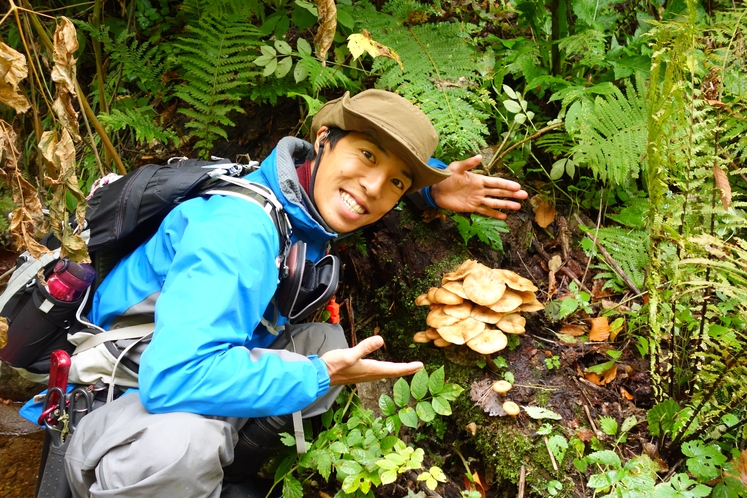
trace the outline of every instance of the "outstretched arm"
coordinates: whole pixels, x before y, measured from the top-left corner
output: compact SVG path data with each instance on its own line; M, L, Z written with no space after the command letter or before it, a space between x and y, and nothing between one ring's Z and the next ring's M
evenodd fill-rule
M375 335L364 340L354 347L345 349L332 350L324 354L321 358L327 365L330 379L330 385L354 384L364 382L370 382L386 378L402 377L413 374L420 370L423 366L422 362L396 363L362 358L383 346L384 341L381 336Z
M472 173L468 171L481 163L482 156L477 155L464 160L452 162L447 168L452 174L449 178L431 187L431 195L436 204L441 208L457 212L474 212L497 219L506 219L506 214L497 210L503 209L520 210L521 204L507 199L514 199L521 200L526 199L528 195L526 191L522 190L520 184L509 180Z

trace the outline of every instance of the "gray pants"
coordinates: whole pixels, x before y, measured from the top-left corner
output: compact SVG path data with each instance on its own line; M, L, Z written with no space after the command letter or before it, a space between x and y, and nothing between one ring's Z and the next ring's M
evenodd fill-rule
M238 439L237 431L248 419L206 417L189 413L178 412L163 414L151 414L146 411L136 394L128 394L96 410L82 419L70 440L65 460L66 472L74 497L136 497L149 498L170 496L183 498L194 497L220 497L224 467L233 462L235 445ZM347 344L340 326L320 323L295 325L272 344L272 349L285 349L305 355L321 355L330 350L346 348ZM327 394L302 411L304 418L313 416L329 409L341 390L341 386L332 386Z

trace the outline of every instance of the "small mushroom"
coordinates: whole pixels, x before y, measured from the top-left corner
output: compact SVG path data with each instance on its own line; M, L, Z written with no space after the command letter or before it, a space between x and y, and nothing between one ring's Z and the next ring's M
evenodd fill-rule
M428 291L426 295L426 297L431 303L435 303L437 302L435 298L435 292L439 289L436 287L431 287Z
M414 334L413 341L416 343L427 343L431 341L432 340L427 337L426 331L421 331L423 332L418 332Z
M499 329L506 333L515 334L521 334L525 332L526 319L517 313L513 313L505 316L497 325Z
M480 334L485 328L485 323L470 317L448 326L436 327L441 337L452 343L461 345Z
M510 416L512 417L516 417L520 412L520 410L519 406L515 403L511 401L507 401L503 403L502 407L505 412Z
M448 315L462 319L469 318L473 307L473 305L471 302L467 301L460 304L452 305L444 305L443 312Z
M431 304L431 301L428 299L427 294L422 294L415 298L415 304L418 306L426 306Z
M517 309L520 311L529 312L542 311L546 307L536 299L532 302L523 304Z
M494 273L488 269L481 271L474 271L465 278L463 284L464 291L470 300L479 305L488 306L498 301L503 295L506 289L506 285L501 281L494 278Z
M531 291L516 291L516 293L520 295L522 298L522 304L532 303L533 302L537 300L535 293Z
M474 260L467 259L463 262L456 268L454 272L447 273L443 275L442 280L442 284L451 281L457 281L462 280L474 270L477 268L483 267L485 266Z
M464 300L457 295L443 288L438 288L434 294L434 298L433 302L440 303L448 305L454 305L461 304Z
M436 329L431 327L425 331L425 333L428 338L428 339L433 340L437 339L441 337L437 330Z
M492 271L499 273L503 282L512 289L519 291L527 291L536 292L538 289L531 281L509 270L497 269Z
M438 328L456 324L461 319L447 315L443 312L442 307L431 311L426 318L426 322L429 327Z
M503 350L507 345L507 337L500 330L490 329L483 330L483 332L466 342L467 346L471 349L477 352L485 355L494 353Z
M469 299L465 292L464 293L463 284L461 281L447 281L441 287L465 299Z
M522 303L522 299L520 295L510 289L506 289L501 298L496 302L486 305L493 311L501 313L514 312Z
M448 340L444 340L441 336L433 341L433 344L438 347L441 348L448 346L451 344Z
M472 308L470 316L480 321L490 324L495 324L499 322L505 315L505 313L500 313L496 312L485 306L476 305Z
M492 386L492 390L501 395L505 395L512 388L512 384L507 381L503 380L497 380Z

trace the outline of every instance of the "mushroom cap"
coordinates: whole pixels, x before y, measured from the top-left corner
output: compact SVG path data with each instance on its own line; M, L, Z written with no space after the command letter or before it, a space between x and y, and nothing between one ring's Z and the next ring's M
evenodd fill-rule
M500 313L496 312L485 306L476 305L472 308L470 316L480 321L490 324L495 324L499 322L505 315L505 313Z
M537 300L537 298L534 292L530 291L518 291L514 291L522 297L522 303L525 304L533 302Z
M515 311L518 307L522 305L522 297L518 294L510 289L506 289L501 298L495 302L487 305L493 311L501 313L506 313Z
M496 325L499 329L506 333L515 334L521 334L525 332L526 319L518 313L512 313L507 315Z
M487 306L500 300L506 289L506 285L502 281L497 279L493 271L489 270L474 271L465 277L463 284L464 291L470 300L479 305Z
M469 299L464 291L462 281L447 281L441 287L465 299Z
M414 334L413 341L416 343L427 343L431 341L431 339L429 339L424 331L420 332L418 332Z
M440 337L433 341L433 344L438 347L441 348L448 346L452 343Z
M478 335L485 329L485 323L470 317L448 326L436 327L438 332L442 338L452 343L461 345Z
M512 388L512 384L507 381L503 380L497 380L492 386L492 390L499 394L504 395Z
M433 340L437 339L441 337L437 330L436 329L431 327L425 331L426 336L431 340Z
M431 301L428 299L427 294L422 294L416 297L415 302L416 306L426 306L431 304Z
M426 319L426 322L429 327L437 328L453 325L460 321L458 318L447 315L443 312L442 308L431 310Z
M434 294L434 298L433 302L440 303L448 305L452 305L461 304L464 300L457 295L443 288L437 288Z
M471 349L482 354L491 354L504 349L507 345L507 337L499 330L491 329L487 329L478 335L467 341L467 346Z
M520 311L529 312L541 311L541 310L545 309L545 306L537 300L529 303L525 303L520 306L518 310Z
M473 306L472 302L466 301L462 303L454 305L444 305L443 312L447 315L462 319L468 318L470 316Z
M435 296L435 292L439 289L436 287L431 287L426 294L426 298L432 303L436 303Z
M503 403L502 407L505 412L510 416L515 417L520 413L520 409L518 405L515 403L511 401L507 401Z
M497 269L492 271L499 273L503 282L512 289L520 291L528 291L535 292L539 289L533 284L531 280L524 278L512 271L501 269Z
M451 281L455 281L463 279L475 269L484 266L477 262L478 261L468 259L463 262L452 272L447 273L443 275L442 280L442 284Z

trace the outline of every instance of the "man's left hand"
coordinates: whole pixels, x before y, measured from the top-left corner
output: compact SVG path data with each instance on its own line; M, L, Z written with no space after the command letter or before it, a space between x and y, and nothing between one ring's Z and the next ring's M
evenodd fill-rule
M520 184L509 180L472 173L468 171L481 163L482 155L477 155L464 160L452 162L447 169L452 173L450 177L431 187L431 196L439 207L456 212L474 212L497 219L503 220L508 216L499 209L518 210L522 207L520 203L505 199L510 198L521 200L526 199L528 195L526 191L522 190Z

